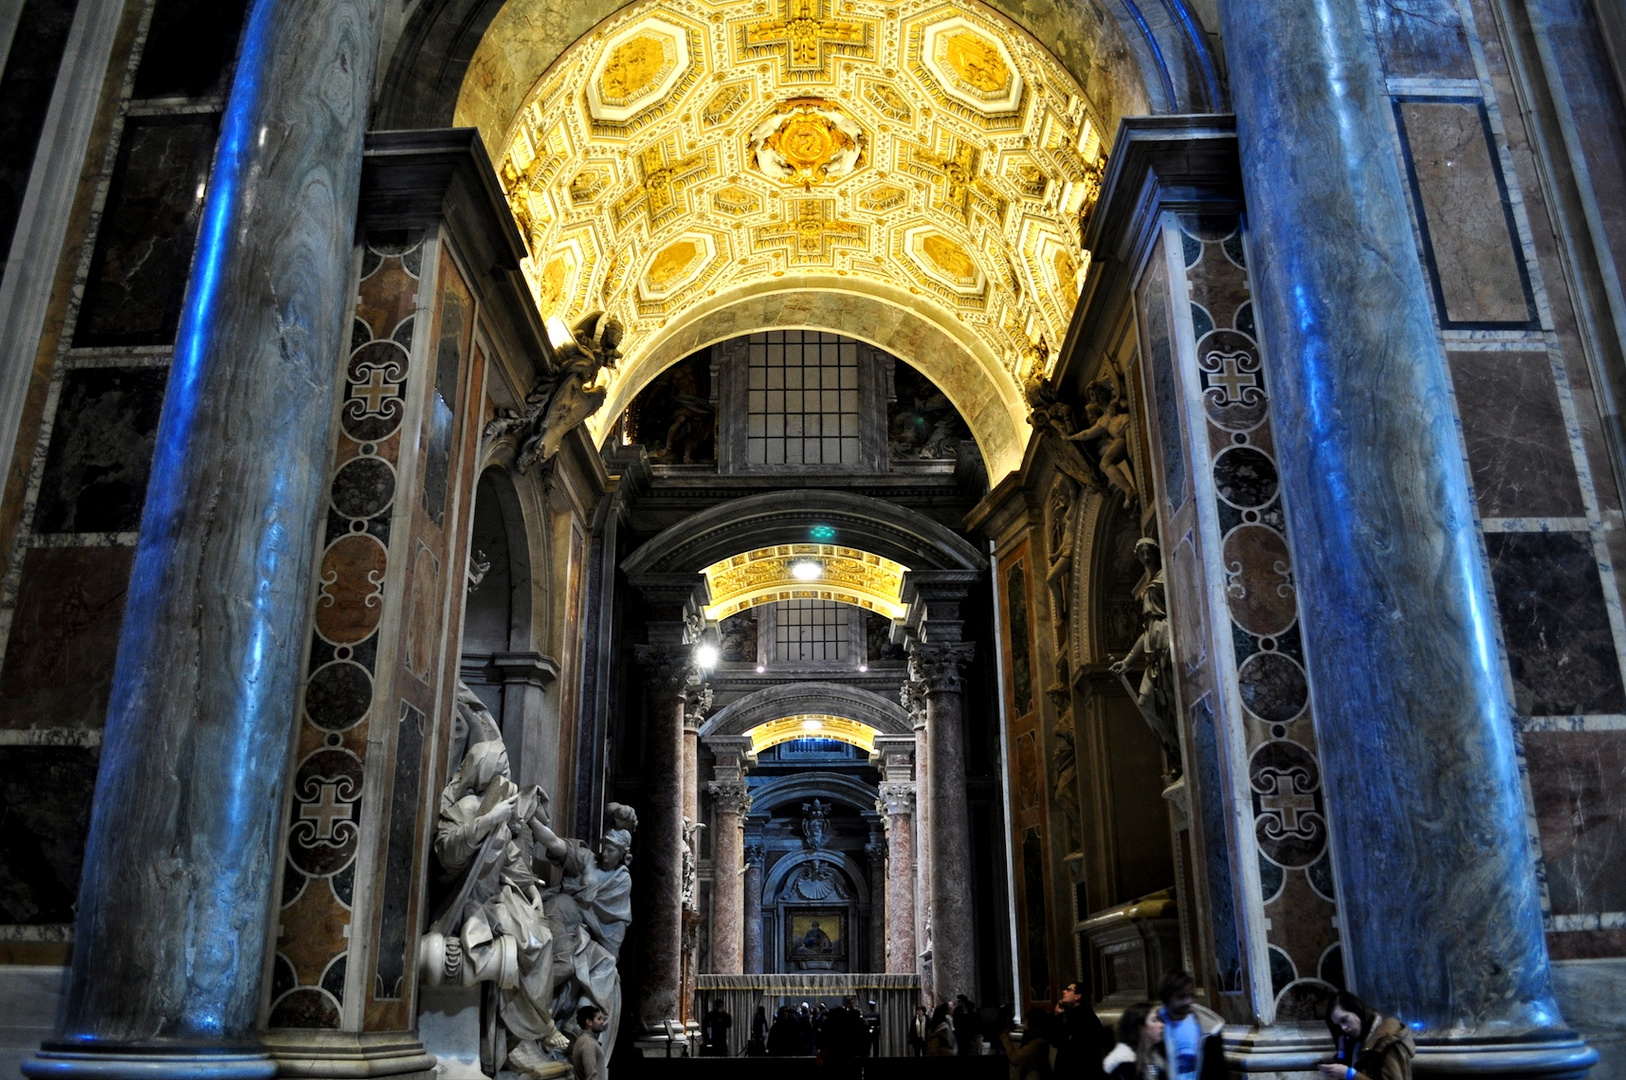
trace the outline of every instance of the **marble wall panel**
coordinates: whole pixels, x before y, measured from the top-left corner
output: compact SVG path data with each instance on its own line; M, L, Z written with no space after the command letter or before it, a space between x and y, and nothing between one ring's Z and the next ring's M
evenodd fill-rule
M72 924L100 748L76 746L0 746L0 921L9 924Z
M134 117L127 121L118 160L105 206L74 339L75 346L168 344L175 332L218 127L217 114Z
M139 525L167 377L164 368L81 368L69 372L63 380L33 524L34 534L135 532Z
M120 547L35 547L26 553L0 681L0 729L50 728L100 730L105 719L134 548Z
M154 7L133 91L135 99L182 97L191 99L225 93L247 5L246 0L161 0Z
M1484 518L1584 517L1585 509L1549 357L1545 352L1476 351L1448 353L1453 385L1480 516Z
M1485 108L1478 100L1405 98L1394 104L1428 267L1442 324L1448 328L1537 327L1534 302Z
M1394 77L1474 78L1476 74L1461 18L1454 0L1368 0L1367 5L1385 74Z
M76 7L76 0L27 0L21 7L9 54L0 57L0 147L5 147L0 156L0 253L9 251ZM4 281L5 263L0 258L0 281Z
M1508 662L1514 686L1516 711L1523 716L1575 715L1626 712L1626 697L1590 536L1583 533L1551 532L1547 533L1490 533L1485 536Z
M1618 842L1626 830L1626 731L1531 731L1524 735L1524 748L1542 844L1551 909L1554 915L1626 911L1626 846Z

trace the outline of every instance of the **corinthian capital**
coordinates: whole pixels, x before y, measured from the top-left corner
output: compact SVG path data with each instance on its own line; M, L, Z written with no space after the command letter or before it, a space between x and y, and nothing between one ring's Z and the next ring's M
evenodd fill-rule
M916 785L914 781L887 781L879 784L879 797L876 803L876 809L888 817L911 815L914 811L916 792Z
M911 646L910 661L911 677L924 683L926 694L947 693L958 693L962 691L964 669L974 655L975 644L971 642L916 642Z
M700 670L693 660L690 649L686 646L670 645L640 645L635 647L635 656L648 691L656 701L687 696L690 692L702 686Z
M719 813L728 813L743 815L749 812L752 804L747 783L743 780L710 781L707 789L713 800L714 806Z
M766 859L766 846L759 840L748 840L743 846L743 856L746 867L762 868Z

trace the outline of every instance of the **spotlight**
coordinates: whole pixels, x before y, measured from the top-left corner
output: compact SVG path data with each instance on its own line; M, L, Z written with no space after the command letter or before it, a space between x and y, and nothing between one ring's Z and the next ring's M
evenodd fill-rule
M695 651L694 657L697 664L704 669L709 670L715 667L720 657L718 648L714 645L707 643L698 646Z
M822 731L824 725L822 721L815 719L808 719L801 722L801 728L805 731L813 732Z
M861 673L867 673L869 669L867 663L861 663L857 670Z
M790 564L789 569L792 577L799 581L807 582L817 580L822 576L823 570L822 564L814 560L800 560Z
M755 668L756 673L760 674L766 671L765 665L759 664Z

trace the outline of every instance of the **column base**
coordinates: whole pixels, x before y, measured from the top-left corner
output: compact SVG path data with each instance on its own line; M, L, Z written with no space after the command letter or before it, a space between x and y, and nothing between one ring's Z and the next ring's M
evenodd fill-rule
M1420 1039L1412 1070L1416 1077L1494 1077L1500 1080L1581 1080L1599 1056L1577 1033L1562 1030L1538 1034L1522 1040L1465 1037ZM1251 1080L1272 1080L1290 1077L1305 1078L1316 1074L1317 1065L1331 1060L1332 1044L1324 1024L1286 1024L1263 1029L1228 1027L1224 1035L1227 1061Z
M43 1044L34 1056L21 1063L22 1074L32 1080L270 1080L278 1074L278 1065L267 1050L251 1044L237 1046L170 1044L106 1044L54 1041Z
M681 1020L673 1019L643 1028L634 1039L634 1046L643 1058L670 1058L698 1056L693 1043L693 1034Z
M412 1033L371 1034L285 1030L265 1033L262 1037L277 1067L277 1075L315 1080L363 1080L376 1077L393 1077L402 1080L434 1080L437 1060Z

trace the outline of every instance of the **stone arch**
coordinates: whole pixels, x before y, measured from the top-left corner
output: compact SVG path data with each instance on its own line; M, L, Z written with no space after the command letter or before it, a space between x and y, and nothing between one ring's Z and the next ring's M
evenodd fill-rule
M865 870L850 855L836 850L823 849L816 851L795 852L782 857L776 862L764 881L764 900L779 897L791 875L798 868L816 860L837 865L854 888L856 894L850 899L859 905L867 905L872 901Z
M699 349L751 332L770 329L811 329L838 333L876 346L921 371L941 389L967 421L994 483L1019 466L1030 434L1026 405L1012 376L982 341L932 308L910 303L909 296L876 282L866 282L866 292L854 291L852 278L805 275L796 279L772 279L704 304L663 328L632 359L615 383L606 405L588 422L601 441L621 413L660 372Z
M764 810L776 805L819 798L840 802L864 812L873 810L877 794L876 788L852 776L820 770L803 770L775 778L752 789L753 804Z
M694 515L658 534L632 553L622 564L627 573L694 573L723 558L774 544L807 542L812 526L832 526L838 533L834 542L891 559L915 570L984 570L986 559L973 545L941 524L912 509L865 496L837 491L811 490L797 493L793 502L781 494L770 493L733 500Z
M708 719L700 732L701 739L739 736L763 723L804 713L833 715L867 725L885 735L913 735L913 724L905 710L897 703L864 688L832 682L811 681L783 684L758 690L725 706Z

